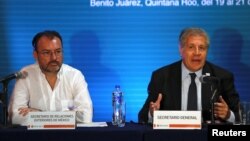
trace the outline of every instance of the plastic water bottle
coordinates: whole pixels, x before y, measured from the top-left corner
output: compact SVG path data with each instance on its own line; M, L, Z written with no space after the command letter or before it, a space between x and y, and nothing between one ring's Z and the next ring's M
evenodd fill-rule
M115 88L115 89L112 94L112 105L113 109L112 118L112 124L114 125L118 125L118 121L120 120L120 107L121 107L120 105L123 99L123 94L121 90L120 85L116 85Z

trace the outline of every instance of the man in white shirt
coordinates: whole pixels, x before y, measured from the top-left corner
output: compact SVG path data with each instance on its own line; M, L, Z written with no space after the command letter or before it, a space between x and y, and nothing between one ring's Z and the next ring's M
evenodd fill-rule
M63 48L62 37L58 32L54 31L44 31L35 35L32 42L34 48L33 55L37 63L22 68L21 72L26 75L25 78L20 79L16 82L10 102L9 109L9 117L12 123L12 124L16 124L27 125L28 113L32 111L63 111L72 110L76 111L76 121L86 123L92 122L93 112L92 101L88 89L87 84L83 75L80 71L74 68L63 63Z

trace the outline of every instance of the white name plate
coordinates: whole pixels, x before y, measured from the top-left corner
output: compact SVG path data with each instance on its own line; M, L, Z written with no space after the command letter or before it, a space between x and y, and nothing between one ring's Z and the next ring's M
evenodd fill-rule
M34 129L75 129L75 111L68 111L66 112L30 112L28 116L28 124L27 128L31 130Z
M159 110L161 111L154 111L153 125L153 129L201 129L201 111L165 111Z

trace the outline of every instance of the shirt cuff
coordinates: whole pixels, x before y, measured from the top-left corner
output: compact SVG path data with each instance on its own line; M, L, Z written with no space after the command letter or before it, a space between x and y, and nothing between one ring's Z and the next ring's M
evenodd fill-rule
M230 117L226 120L229 122L235 123L235 117L234 113L230 110Z
M153 115L152 117L149 110L148 115L148 123L153 123Z

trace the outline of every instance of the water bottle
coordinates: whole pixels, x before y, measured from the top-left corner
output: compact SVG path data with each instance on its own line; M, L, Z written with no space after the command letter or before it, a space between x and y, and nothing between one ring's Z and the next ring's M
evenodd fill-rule
M113 110L112 117L112 124L114 125L118 125L118 121L120 120L120 105L122 101L123 97L123 94L119 85L117 85L116 84L115 89L112 94L112 106Z

